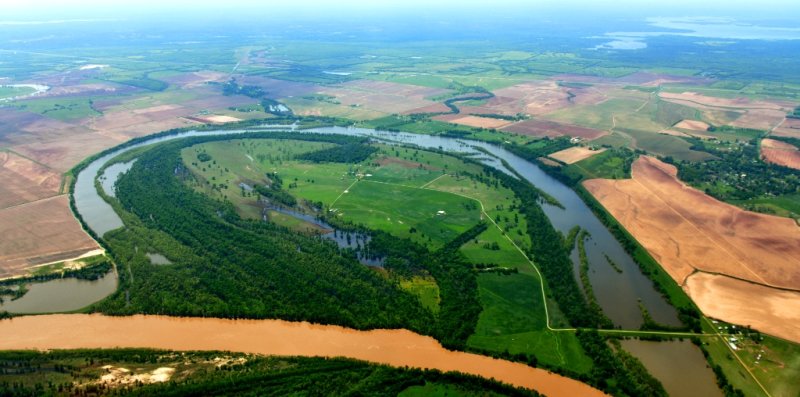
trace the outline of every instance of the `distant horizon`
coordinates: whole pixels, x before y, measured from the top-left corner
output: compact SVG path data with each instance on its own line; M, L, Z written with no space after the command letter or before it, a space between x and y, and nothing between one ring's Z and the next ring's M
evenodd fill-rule
M252 12L275 16L331 17L351 14L364 15L384 14L388 16L415 15L433 13L448 15L492 11L490 17L507 16L520 16L519 12L534 12L536 16L554 16L566 13L578 18L592 16L629 18L646 17L679 17L702 16L747 18L753 20L773 19L778 20L787 20L800 16L794 1L782 0L767 0L756 3L748 1L714 1L701 4L688 0L681 0L668 2L624 0L609 3L584 0L549 1L499 0L491 3L475 0L447 0L434 2L419 0L385 0L366 3L352 0L333 2L321 0L303 0L279 4L267 3L254 0L234 0L225 2L223 7L218 1L195 1L181 0L165 2L152 0L107 2L98 0L6 0L3 6L2 21L60 20L65 21L82 19L123 17L134 18L138 16L161 15L165 13L206 14L229 17L245 11L252 17ZM169 15L179 18L181 14Z

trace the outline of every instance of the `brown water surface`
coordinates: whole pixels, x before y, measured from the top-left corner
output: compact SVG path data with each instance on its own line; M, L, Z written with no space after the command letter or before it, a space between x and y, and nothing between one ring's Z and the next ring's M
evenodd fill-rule
M218 350L269 355L346 357L399 367L403 366L461 372L498 380L503 382L536 390L548 396L604 396L602 392L580 382L525 365L474 354L445 350L435 339L405 330L383 330L359 331L336 326L328 326L278 320L235 320L204 318L183 318L140 315L125 317L112 317L94 314L59 314L53 315L29 316L0 321L0 350L18 349L143 348L167 349L180 351L197 350Z
M636 340L621 340L623 348L635 356L645 365L649 372L661 382L671 397L692 397L697 396L722 397L723 393L716 384L716 379L712 370L707 366L707 362L699 348L689 341L664 341L660 342Z

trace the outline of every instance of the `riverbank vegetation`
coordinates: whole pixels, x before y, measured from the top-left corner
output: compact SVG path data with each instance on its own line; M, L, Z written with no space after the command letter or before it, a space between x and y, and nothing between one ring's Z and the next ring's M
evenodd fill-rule
M46 352L30 351L0 351L0 394L10 397L38 395L67 396L84 395L105 396L110 395L141 396L214 395L232 396L245 395L285 396L300 393L306 395L383 395L420 396L435 392L448 395L469 396L539 396L535 391L513 387L478 377L449 372L389 367L350 359L261 356L218 352L177 352L136 349L119 349L115 350L58 350Z

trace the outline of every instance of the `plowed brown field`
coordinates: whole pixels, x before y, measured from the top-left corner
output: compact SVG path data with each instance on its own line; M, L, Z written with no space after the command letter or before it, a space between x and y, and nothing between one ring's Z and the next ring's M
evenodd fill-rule
M764 301L757 306L744 308L742 313L737 313L735 301L747 306L756 290L760 291L761 299L772 302L773 296L780 301L800 298L800 227L791 219L749 212L719 201L678 181L676 168L651 157L642 156L632 165L632 180L588 180L583 184L602 204L650 253L677 282L685 288L707 314L735 323L757 326L754 317L761 316L766 320L758 323L761 331L781 336L786 335L786 322L792 322L797 315L783 310L772 310ZM708 282L708 278L699 278L697 271L726 276L755 287L738 289L730 287L731 281ZM719 285L725 286L724 290L714 290ZM724 297L727 302L716 302Z
M800 343L800 293L772 288L723 276L699 272L688 278L685 288L695 302L706 315L737 324L748 325L754 328L785 339Z
M800 169L800 149L788 143L771 139L763 139L761 143L761 156L767 161L776 164L796 169Z
M695 269L708 272L722 274L770 286L800 290L800 227L791 219L749 212L719 201L678 181L676 168L651 157L642 156L632 166L632 180L587 180L584 185L654 256L665 269L681 284Z
M553 153L548 156L549 157L560 161L567 164L572 164L595 155L601 153L606 150L603 148L596 150L592 150L588 148L576 146Z
M0 151L0 209L33 201L56 195L59 191L61 179L60 174L44 166L13 153Z
M62 195L51 198L0 210L0 271L0 278L25 274L28 268L35 265L76 257L89 251L100 248L85 232L70 212L67 195Z

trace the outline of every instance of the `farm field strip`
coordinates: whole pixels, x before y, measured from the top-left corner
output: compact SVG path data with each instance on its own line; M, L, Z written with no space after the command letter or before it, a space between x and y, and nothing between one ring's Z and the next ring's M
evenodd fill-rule
M762 293L771 292L774 299L779 299L776 294L789 293L769 286L792 289L798 271L790 265L800 245L790 243L800 239L800 231L792 220L751 213L717 201L677 181L674 170L651 158L642 157L633 164L632 180L587 180L584 185L634 237L638 239L665 269L696 301L699 296L697 288L692 288L700 274L718 273L761 284ZM759 322L757 328L765 332L800 341L800 333L785 329L785 324L791 324L788 313L773 312ZM716 290L713 299L700 300L698 304L708 315L712 302L719 302L721 290ZM782 231L773 243L764 241L758 236L775 235L774 230ZM731 318L723 312L716 317L736 323L739 318ZM759 225L773 232L751 230ZM766 252L769 247L782 253ZM741 254L744 247L748 248L748 255ZM756 255L758 260L750 260L750 255ZM766 225L756 221L768 221ZM723 229L734 233L723 233ZM755 326L755 319L749 323ZM735 293L728 289L726 293Z

